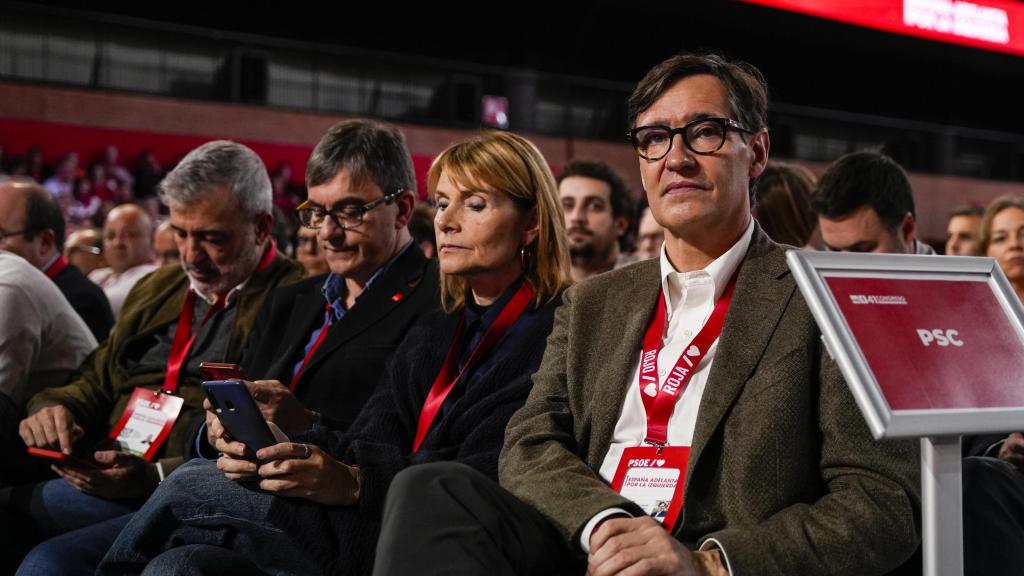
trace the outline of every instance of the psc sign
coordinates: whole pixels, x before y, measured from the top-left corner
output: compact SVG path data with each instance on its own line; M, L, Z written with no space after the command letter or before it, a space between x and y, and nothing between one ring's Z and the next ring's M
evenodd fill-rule
M924 329L918 328L917 333L923 345L928 348L933 342L941 347L953 346L960 347L964 347L964 342L960 340L958 331L954 329Z

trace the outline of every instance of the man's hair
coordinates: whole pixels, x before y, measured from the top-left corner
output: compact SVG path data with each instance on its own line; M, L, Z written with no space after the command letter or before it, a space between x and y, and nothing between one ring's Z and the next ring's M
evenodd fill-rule
M416 182L412 159L400 130L395 126L381 122L363 119L341 121L331 127L318 143L308 161L306 172L306 186L313 187L330 182L343 170L347 171L353 184L358 185L369 179L386 195L401 189L416 194Z
M467 187L482 187L508 196L523 214L536 209L538 236L531 245L521 247L526 277L536 290L536 303L542 303L560 294L571 283L568 244L565 227L557 192L557 186L547 162L535 145L521 136L508 132L489 131L452 144L434 159L427 176L428 189L433 196L442 172L454 183ZM441 272L441 302L450 313L464 308L469 287L467 277Z
M174 169L161 181L159 188L161 200L170 207L192 204L209 192L212 187L224 186L235 195L241 215L249 217L272 212L272 192L270 180L264 163L256 153L246 146L231 141L219 140L206 143L188 153Z
M978 247L978 255L986 256L988 248L991 242L992 234L992 223L997 214L1009 208L1016 208L1024 211L1024 196L1016 194L1009 194L996 199L985 209L979 228Z
M63 251L66 229L66 223L61 209L52 195L31 178L27 177L5 177L0 177L0 186L7 186L24 194L25 206L24 239L30 241L34 239L39 232L48 229L53 230L55 249L59 252Z
M617 172L607 163L600 161L580 159L568 161L559 173L556 180L559 186L564 179L573 176L592 178L607 183L610 189L610 203L614 218L623 217L632 222L635 211L635 199L625 182Z
M903 168L888 156L874 151L861 151L844 155L834 162L822 176L812 204L818 214L830 219L837 219L848 215L866 205L871 207L878 215L884 226L891 231L897 230L907 212L915 216L914 200L909 180Z
M628 121L631 127L635 126L637 117L651 106L661 95L678 81L694 75L708 74L717 77L726 88L731 109L737 120L750 130L758 131L767 128L768 88L763 76L757 68L746 62L728 59L722 55L711 53L682 53L665 60L650 70L637 85L627 102Z
M705 74L714 76L724 85L732 115L746 128L755 132L767 129L768 87L763 75L755 66L740 60L732 60L716 53L680 53L654 66L640 81L627 101L628 120L630 127L635 127L638 116L646 110L678 81L688 77ZM748 186L750 201L753 206L758 178L752 178Z
M949 219L957 217L982 217L985 213L985 207L981 206L973 206L968 205L964 206L960 206L951 211Z

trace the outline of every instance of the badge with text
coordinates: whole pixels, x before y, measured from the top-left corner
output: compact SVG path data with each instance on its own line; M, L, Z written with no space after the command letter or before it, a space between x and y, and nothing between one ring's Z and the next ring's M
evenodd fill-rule
M160 446L165 441L179 414L184 401L182 397L143 388L136 388L130 398L125 410L110 436L118 450L151 460Z
M620 494L636 503L650 516L661 523L666 529L671 531L681 511L690 448L679 446L664 446L660 448L653 446L642 446L625 448L611 487Z

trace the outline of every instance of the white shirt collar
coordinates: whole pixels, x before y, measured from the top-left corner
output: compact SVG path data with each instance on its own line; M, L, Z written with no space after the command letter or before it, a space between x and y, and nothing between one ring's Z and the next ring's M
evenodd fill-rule
M683 293L688 286L697 283L711 281L714 286L714 300L717 301L722 295L729 280L739 267L745 257L750 245L754 228L754 222L752 217L746 229L739 239L724 253L702 270L687 272L677 272L669 260L664 243L661 250L660 261L660 269L663 291L666 297L667 313L671 317L673 305L682 300Z

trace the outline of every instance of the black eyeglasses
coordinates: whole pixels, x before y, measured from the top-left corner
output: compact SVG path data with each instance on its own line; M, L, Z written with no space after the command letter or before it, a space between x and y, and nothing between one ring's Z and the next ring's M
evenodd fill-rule
M659 160L667 155L671 149L675 135L680 133L687 148L695 154L703 155L712 154L723 147L729 128L750 134L755 133L734 120L726 118L703 118L690 122L679 128L672 128L662 125L639 126L632 129L627 133L628 138L639 156L650 161Z
M380 205L390 203L403 194L405 190L399 189L381 198L362 205L346 205L329 210L319 206L311 205L311 201L307 200L297 207L296 211L303 226L310 229L317 230L323 226L328 215L337 227L344 230L357 227L362 224L365 213Z
M26 234L30 230L26 229L22 230L8 233L0 230L0 243L5 243L7 239L20 235Z

